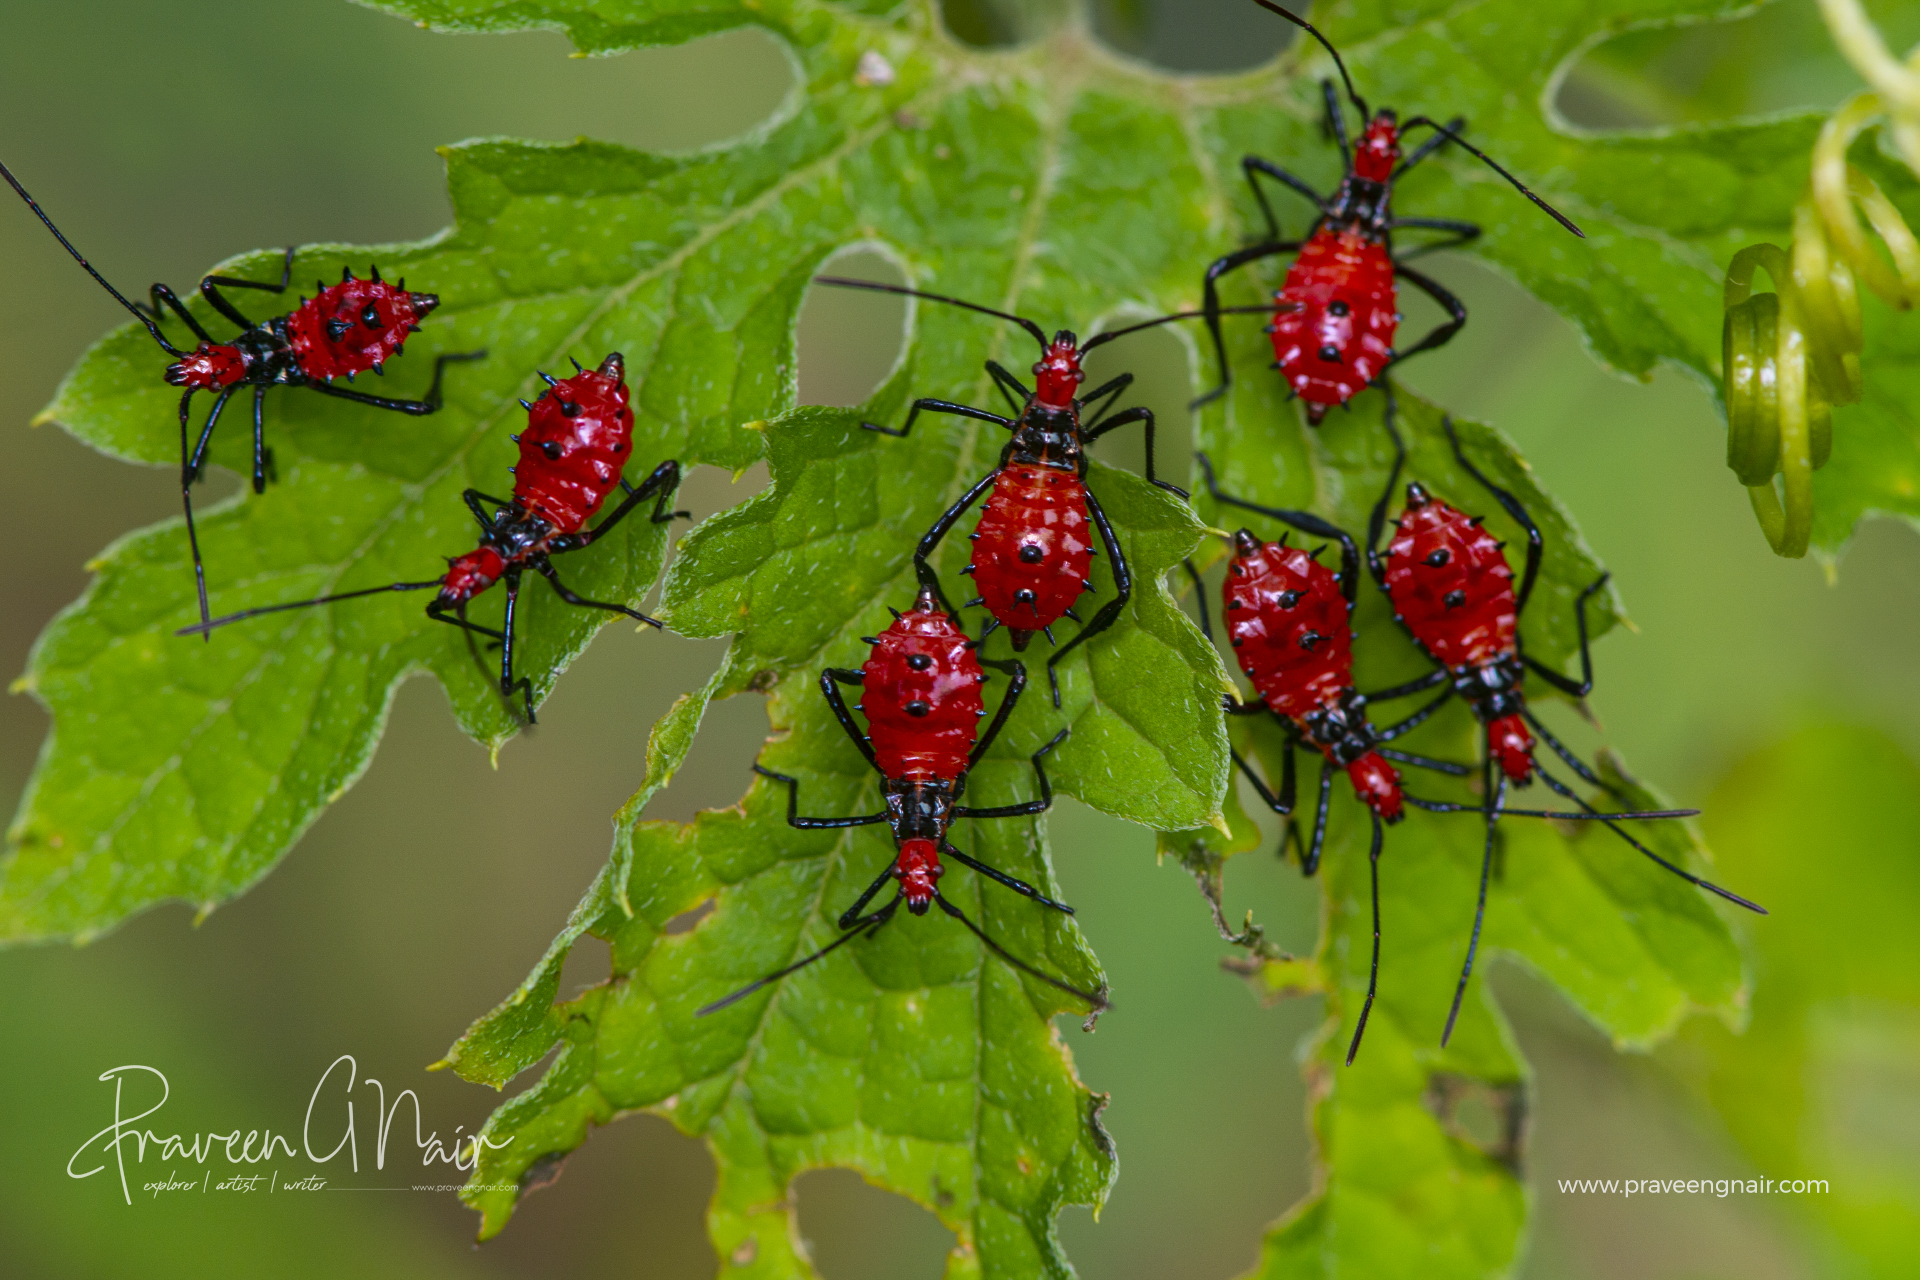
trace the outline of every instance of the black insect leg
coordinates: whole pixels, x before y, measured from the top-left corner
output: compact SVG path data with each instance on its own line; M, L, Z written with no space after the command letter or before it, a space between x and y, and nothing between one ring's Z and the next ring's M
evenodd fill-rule
M463 499L479 523L483 531L492 531L495 521L495 515L486 511L481 505L482 502L491 502L498 508L503 509L511 505L511 502L482 492L472 488L463 491Z
M1416 693L1423 692L1447 681L1449 673L1443 669L1439 669L1415 680L1381 690L1363 694L1363 699L1369 704L1377 702L1390 701Z
M253 466L252 483L255 494L264 494L267 483L269 469L272 465L271 456L264 443L264 403L267 389L266 385L255 385L253 399Z
M1070 729L1064 728L1032 755L1031 760L1041 794L1039 799L1019 804L986 808L955 807L952 811L955 817L984 818L1031 816L1045 812L1052 804L1052 789L1044 768L1043 758L1070 734Z
M1394 267L1395 274L1406 279L1431 297L1448 313L1449 319L1437 326L1412 347L1395 352L1388 362L1389 368L1414 355L1446 345L1463 328L1467 320L1467 310L1464 303L1450 291L1429 277L1396 261Z
M1335 767L1331 759L1323 757L1322 761L1312 839L1302 858L1302 875L1309 876L1314 875L1322 856L1330 811L1332 781Z
M929 563L929 558L949 530L973 503L994 484L1000 473L997 467L973 486L942 515L921 539L916 547L913 557L917 580L922 587L931 588L950 617L958 619L959 613L945 594L937 574Z
M1375 729L1375 737L1378 741L1387 742L1399 737L1419 726L1440 709L1454 694L1450 686L1436 698L1394 725Z
M1024 882L973 858L948 844L942 851L944 856L951 858L1004 886L1043 905L1069 915L1075 914L1073 908L1048 897Z
M1230 758L1269 809L1286 820L1277 856L1284 863L1288 847L1300 847L1303 869L1306 864L1306 847L1299 835L1295 814L1297 795L1297 783L1294 741L1290 733L1282 758L1282 779L1277 797L1239 752L1230 746ZM1246 703L1230 708L1229 713L1248 714L1265 708L1260 703Z
M1323 79L1321 83L1324 110L1323 128L1338 144L1343 162L1343 171L1350 172L1352 167L1350 142L1348 137L1344 115L1334 84L1331 79ZM1360 122L1363 129L1367 123L1364 117Z
M1220 385L1190 402L1189 408L1197 408L1224 395L1231 383L1231 376L1220 326L1220 309L1217 281L1223 275L1255 261L1278 254L1297 250L1302 246L1300 241L1275 241L1246 248L1224 256L1209 265L1204 280L1203 316L1216 351Z
M427 604L426 613L430 619L460 628L465 632L482 635L496 641L504 641L505 633L467 620L464 616L449 616L437 600ZM375 591L392 589L396 590L429 586L440 586L439 581L428 584L397 584L390 588L376 588ZM370 594L374 592L354 592L347 596ZM327 599L347 598L343 596Z
M197 388L190 387L184 392L179 406L182 458L182 492L185 521L194 568L203 639L210 641L211 620L203 560L199 546L191 496L191 486L197 471L189 441L191 402ZM230 388L219 393L211 411L206 431L210 433L214 421L232 393ZM200 447L204 448L204 436Z
M888 905L868 916L842 921L843 935L825 947L802 959L760 979L696 1011L696 1016L705 1016L731 1005L758 990L823 958L839 947L859 937L872 935L891 919L905 896L897 895Z
M1384 590L1386 569L1378 549L1387 519L1386 513L1405 464L1407 451L1397 426L1397 398L1390 383L1382 379L1381 388L1385 397L1382 423L1394 447L1394 458L1386 484L1369 515L1367 554L1369 568L1378 585Z
M1118 427L1135 422L1143 423L1145 442L1145 476L1149 483L1166 490L1183 499L1189 496L1186 490L1155 477L1155 417L1151 409L1144 406L1135 406L1107 417L1085 431L1085 440L1090 444Z
M1372 821L1372 836L1369 857L1373 933L1369 985L1346 1058L1346 1065L1351 1066L1355 1059L1376 994L1381 938L1379 888L1379 861L1383 846L1384 833L1381 819L1377 812L1369 810Z
M1126 371L1086 394L1075 399L1075 404L1080 407L1083 421L1097 423L1112 407L1113 402L1136 381L1134 375Z
M1473 771L1471 766L1456 763L1394 749L1378 748L1376 753L1384 758L1413 766L1460 777L1469 776Z
M504 577L505 601L501 643L502 647L500 689L510 706L515 692L519 693L524 701L527 725L537 724L531 697L531 677L514 678L514 651L515 621L520 582L520 571L516 566L508 569Z
M1479 225L1459 220L1412 217L1394 219L1387 224L1389 232L1401 230L1430 230L1448 233L1445 238L1420 244L1403 253L1395 255L1395 261L1403 262L1438 251L1455 248L1478 239L1483 231Z
M797 815L797 778L772 771L756 763L752 766L754 772L770 779L786 784L788 788L787 820L789 825L801 829L836 829L884 823L888 816L886 812L842 818L801 817Z
M875 764L875 757L868 735L861 730L844 701L836 684L845 684L857 687L864 686L864 672L857 669L828 668L823 671L819 688L840 725L870 764Z
M1359 557L1358 550L1351 536L1336 525L1304 511L1266 507L1225 493L1219 486L1210 459L1203 453L1196 453L1209 493L1218 502L1280 521L1311 535L1338 541L1342 549L1342 569L1340 577L1343 594L1350 607L1357 601Z
M1523 580L1516 597L1515 612L1519 614L1524 610L1538 576L1544 547L1542 534L1522 503L1508 490L1495 484L1466 457L1450 416L1443 416L1442 424L1457 460L1470 475L1492 494L1506 511L1527 533L1528 542ZM1588 596L1606 581L1605 576L1588 591Z
M1453 1032L1472 971L1483 924L1497 831L1497 822L1504 804L1507 782L1505 774L1493 769L1490 745L1483 772L1493 799L1486 811L1486 833L1474 921L1464 964L1441 1039L1442 1048L1446 1046ZM1493 780L1497 771L1498 781Z
M592 608L621 614L646 625L661 629L664 625L658 620L624 604L594 600L580 596L565 586L544 556L532 560L533 567L547 579L556 593L564 602L576 607Z
M150 305L131 304L130 309L145 322L149 314L156 323L163 318L163 308L170 310L187 326L201 343L213 343L214 339L185 306L171 288L163 283L155 283L150 288ZM183 356L187 353L173 347L162 338L161 343L170 355ZM150 323L149 327L158 337L158 330Z
M474 361L483 358L488 352L482 350L472 352L443 354L436 357L434 378L426 397L419 401L371 395L332 385L322 381L310 381L304 384L316 391L334 397L383 409L401 412L414 416L423 416L438 411L442 406L440 389L446 363Z
M557 553L572 551L587 547L618 524L650 496L656 500L650 522L657 524L668 523L677 516L686 516L690 513L669 510L680 480L680 468L677 460L669 459L659 464L643 483L625 496L620 504L595 527L575 534L554 538L549 545L552 552Z
M282 278L277 284L222 276L207 276L202 279L199 286L200 292L216 310L243 330L250 330L256 326L218 291L220 286L255 289L277 294L284 292L290 280L292 266L296 252L296 246L288 246L284 252Z
M1089 487L1086 491L1088 511L1107 551L1114 580L1114 595L1072 639L1056 649L1048 661L1048 674L1053 703L1057 710L1062 705L1057 676L1057 664L1072 650L1111 626L1129 601L1133 585L1130 571L1115 534L1103 510Z
M1527 665L1556 688L1576 698L1584 698L1592 691L1593 679L1586 608L1589 599L1603 588L1610 579L1610 573L1604 573L1582 593L1577 602L1576 616L1582 674L1582 679L1576 682L1546 666L1530 656L1525 657Z
M1014 421L993 413L957 403L931 398L922 398L913 402L908 419L902 427L897 429L887 427L881 424L862 421L861 426L865 429L891 436L903 438L908 435L921 412L935 412L994 423L1011 430L1016 426Z
M1393 173L1391 181L1395 181L1429 157L1452 138L1448 135L1458 135L1464 132L1466 127L1465 117L1457 116L1447 123L1446 132L1436 131L1400 163Z
M1109 1007L1104 994L1083 991L1041 970L1011 954L947 899L936 891L934 899L945 913L961 922L987 947L1009 965L1052 986L1087 1002L1096 1013Z
M1016 659L992 660L981 659L982 665L997 669L1009 675L1009 686L994 717L977 741L968 758L968 770L977 765L1000 734L1028 683L1025 665Z
M1324 209L1326 200L1305 181L1265 159L1250 155L1243 157L1242 166L1246 180L1266 220L1268 241L1278 241L1281 235L1278 222L1265 193L1257 179L1261 174L1281 183L1304 197L1316 207L1316 211Z
M986 370L1012 409L1016 417L1024 411L1026 401L1031 398L1032 392L1019 381L1017 377L996 361L990 360L985 363Z
M1662 867L1699 888L1709 891L1737 905L1761 915L1769 914L1764 907L1689 872L1655 853L1610 819L1613 815L1602 814L1565 784L1536 764L1535 771L1549 788L1587 812L1639 852Z

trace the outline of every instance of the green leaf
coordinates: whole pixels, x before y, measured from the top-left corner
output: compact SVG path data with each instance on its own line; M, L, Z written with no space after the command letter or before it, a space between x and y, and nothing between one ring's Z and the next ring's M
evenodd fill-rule
M1273 1229L1260 1275L1387 1274L1420 1257L1424 1274L1472 1276L1504 1273L1516 1255L1525 1214L1516 1145L1482 1146L1454 1119L1461 1100L1477 1094L1514 1123L1524 1107L1525 1067L1481 976L1495 953L1513 954L1547 978L1623 1048L1647 1049L1699 1010L1737 1021L1746 996L1739 953L1707 896L1652 864L1597 824L1503 819L1475 977L1449 1048L1438 1044L1470 934L1485 828L1472 815L1414 812L1388 831L1380 865L1381 987L1356 1065L1343 1065L1368 984L1372 933L1368 855L1371 824L1338 780L1322 871L1328 904L1316 953L1305 961L1275 954L1254 937L1257 958L1237 965L1263 999L1325 993L1329 1018L1309 1059L1323 1188ZM1250 383L1235 390L1229 410L1209 416L1202 433L1226 492L1269 506L1299 506L1332 492L1319 508L1363 540L1367 514L1385 483L1392 456L1377 393L1358 400L1351 430L1312 434L1263 403L1271 389ZM1521 625L1527 652L1563 669L1577 648L1573 602L1599 571L1564 512L1540 490L1510 444L1484 425L1456 422L1463 447L1478 467L1517 495L1541 527L1546 544L1542 573ZM1435 407L1401 391L1399 428L1410 447L1407 474L1461 509L1487 516L1487 527L1518 551L1526 536L1454 459ZM1420 674L1425 666L1399 633L1383 594L1367 587L1355 616L1358 685L1378 689ZM1395 746L1444 759L1471 760L1482 754L1476 725L1457 700ZM1275 721L1263 716L1235 722L1239 748L1277 781L1285 742ZM1680 823L1636 823L1633 833L1669 861L1696 866L1705 852ZM1418 769L1402 769L1409 791L1427 798L1480 803L1474 792ZM1616 786L1623 806L1665 807L1602 754L1600 775ZM1271 540L1282 525L1202 500L1225 529L1246 525ZM1596 635L1613 624L1618 605L1609 591L1589 610ZM1508 799L1510 807L1566 807L1538 786ZM1414 708L1414 700L1375 710L1376 723L1390 723ZM1310 821L1315 773L1308 756L1301 795ZM1303 459L1298 470L1273 467L1275 454ZM1562 779L1569 774L1542 746L1540 757Z

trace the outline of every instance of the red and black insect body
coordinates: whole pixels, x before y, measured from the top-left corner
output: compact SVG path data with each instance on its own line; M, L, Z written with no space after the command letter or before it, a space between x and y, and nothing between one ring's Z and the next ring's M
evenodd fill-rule
M1540 530L1516 496L1494 483L1467 458L1450 418L1442 422L1457 461L1528 534L1525 565L1517 592L1501 543L1484 530L1481 516L1471 516L1438 498L1417 482L1406 485L1406 505L1384 557L1378 551L1387 506L1401 473L1406 453L1389 415L1387 425L1397 450L1396 460L1369 523L1369 564L1394 607L1396 619L1440 669L1406 689L1445 686L1442 697L1460 696L1485 728L1486 752L1483 767L1487 806L1439 806L1486 813L1488 828L1473 933L1445 1033L1450 1036L1472 968L1485 909L1495 824L1503 813L1527 813L1504 807L1508 785L1528 786L1535 777L1579 808L1579 817L1601 822L1647 858L1691 883L1759 914L1765 909L1660 857L1618 824L1618 820L1686 816L1686 811L1601 812L1541 764L1534 751L1541 741L1586 783L1610 792L1615 790L1544 726L1527 705L1523 683L1529 671L1574 699L1590 694L1593 680L1586 611L1589 600L1609 581L1605 573L1581 593L1575 606L1582 677L1576 682L1524 652L1518 623L1538 578L1544 543Z
M797 813L798 780L755 764L755 772L788 786L788 824L800 829L835 829L886 823L895 841L896 858L837 920L843 935L827 946L698 1010L701 1015L715 1012L820 959L854 939L878 932L904 904L913 915L924 915L934 904L974 933L985 946L1010 965L1088 1003L1095 1012L1106 1007L1105 992L1084 992L1012 955L939 891L946 857L1042 905L1070 915L1073 909L953 847L947 835L955 819L1029 816L1047 811L1053 797L1042 759L1068 734L1064 729L1031 757L1041 797L1035 801L987 808L960 806L968 775L996 739L1025 688L1026 670L1018 660L984 661L931 588L923 586L913 607L877 637L867 637L872 649L859 670L828 668L819 685L837 720L867 760L885 778L883 812L844 818L803 817ZM984 735L979 732L987 665L1009 674L1009 689ZM860 686L867 729L863 732L839 691L839 684ZM891 879L897 886L892 900L872 912L866 909Z
M563 380L540 374L550 386L533 402L521 401L528 413L528 427L514 438L520 446L513 497L506 500L468 488L463 497L483 531L479 547L450 561L445 576L431 581L402 582L243 611L179 630L182 635L200 633L251 617L394 591L438 589L425 611L430 617L501 642L500 688L505 697L521 694L528 723L534 723L531 679L514 675L514 623L522 575L528 568L544 576L565 603L620 613L658 629L660 622L627 605L586 599L563 585L549 557L590 546L648 498L656 499L651 520L660 524L687 513L668 510L681 476L677 460L662 461L638 488L628 485L621 474L631 452L634 418L624 377L624 357L613 352L596 368ZM465 620L466 605L475 597L503 580L507 591L502 629L496 630ZM623 502L593 529L586 525L617 486L628 490Z
M1231 378L1220 328L1217 283L1220 276L1253 262L1284 253L1297 254L1276 297L1276 312L1269 328L1276 364L1291 394L1304 402L1309 422L1317 425L1332 406L1343 406L1400 360L1450 341L1468 318L1464 304L1443 286L1394 256L1392 237L1396 230L1440 231L1446 238L1419 247L1417 254L1463 244L1481 235L1478 225L1457 220L1395 217L1391 209L1392 186L1408 171L1449 141L1478 157L1574 234L1585 236L1577 226L1521 184L1512 174L1459 137L1466 122L1458 117L1444 126L1422 115L1401 123L1391 109L1372 112L1355 90L1337 51L1311 24L1268 0L1255 1L1308 32L1331 53L1362 124L1359 144L1350 148L1344 114L1330 81L1324 87L1328 123L1340 147L1345 175L1331 197L1323 197L1305 181L1261 157L1245 156L1242 168L1267 223L1265 240L1212 262L1205 275L1205 312L1219 361L1220 385L1195 403L1203 403L1224 393ZM1449 317L1410 349L1396 350L1394 340L1399 320L1396 277L1403 278L1433 298ZM1304 240L1284 240L1259 176L1276 180L1311 201L1319 211ZM1424 127L1435 134L1404 158L1400 146L1407 134Z
M193 519L191 485L201 475L211 436L229 399L244 387L253 391L253 489L264 493L273 462L264 439L264 399L269 386L306 387L338 398L413 415L429 414L440 408L442 375L447 362L476 360L486 353L442 354L436 358L432 383L424 399L408 400L369 395L332 385L333 379L370 371L382 374L386 360L402 353L406 339L440 302L435 294L408 291L404 280L388 285L373 268L369 279L359 281L347 269L340 284L317 284L318 293L288 314L255 323L220 292L222 287L283 293L289 284L296 249L287 248L278 284L208 275L198 285L203 298L242 332L228 342L217 342L165 283L151 285L149 306L130 302L81 256L5 166L0 173L76 261L146 328L165 353L176 358L163 372L166 383L184 389L179 408L183 501L203 624L209 620L204 570ZM176 315L199 341L191 351L176 347L162 332L163 307ZM215 398L196 440L189 426L192 397L204 390Z
M985 367L1017 415L1012 418L934 397L917 399L901 428L863 422L866 429L905 438L922 412L942 413L992 423L1012 433L995 468L963 494L922 537L913 555L918 578L957 617L929 560L950 529L983 494L987 498L971 538L973 556L963 572L973 576L979 593L968 605L984 605L992 616L981 638L1006 625L1014 650L1023 651L1036 631L1053 640L1051 627L1064 616L1079 620L1072 610L1080 595L1092 590L1090 571L1096 535L1111 562L1115 594L1047 662L1053 705L1061 706L1056 666L1070 651L1113 625L1131 596L1132 577L1112 527L1087 483L1087 446L1117 428L1139 421L1146 437L1146 480L1185 499L1185 491L1155 477L1153 412L1142 405L1111 413L1113 404L1135 379L1127 372L1082 395L1084 355L1119 336L1201 313L1180 313L1102 333L1084 342L1065 329L1049 338L1034 321L957 299L888 284L823 276L816 283L899 294L958 306L1017 323L1040 344L1032 391L995 360Z

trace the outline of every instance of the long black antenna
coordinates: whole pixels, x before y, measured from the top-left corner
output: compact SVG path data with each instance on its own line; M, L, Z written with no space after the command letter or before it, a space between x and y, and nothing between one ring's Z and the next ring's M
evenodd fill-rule
M153 319L125 297L94 268L67 239L5 165L0 162L0 174L69 253L117 302L144 325L157 342L169 355L180 356L186 354L169 342Z
M1174 313L1094 335L1080 345L1082 354L1102 344L1139 331L1180 320L1205 317L1208 313L1203 310ZM1212 314L1257 314L1268 315L1299 310L1298 304L1278 302L1265 304L1221 307Z
M1274 13L1307 32L1325 48L1333 58L1349 97L1360 113L1362 127L1371 119L1372 114L1365 100L1358 94L1338 52L1327 38L1306 20L1270 0L1254 0L1262 7Z
M436 588L443 585L442 579L426 582L404 582L324 596L312 599L250 609L177 630L175 634L183 636L206 633L216 628L257 616L390 592L400 592Z
M814 283L836 287L853 288L882 292L934 301L956 306L1010 321L1020 326L1034 337L1044 351L1048 345L1047 336L1035 322L1026 318L953 297L886 283L833 276L819 276L814 278Z
M904 894L897 894L893 900L875 912L849 923L840 937L806 957L737 990L732 993L697 1010L694 1016L702 1017L723 1009L790 974L823 958L841 946L857 938L871 936L890 920L904 899Z
M1425 116L1417 116L1400 125L1400 135L1403 137L1414 128L1427 126L1481 160L1510 183L1525 196L1577 237L1586 238L1581 228L1522 183L1518 178L1487 155L1467 142L1454 130ZM1265 0L1255 0L1261 4Z

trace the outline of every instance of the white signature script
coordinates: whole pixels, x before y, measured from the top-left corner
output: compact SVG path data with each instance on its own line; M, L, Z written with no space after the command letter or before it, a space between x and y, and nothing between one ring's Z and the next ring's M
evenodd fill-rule
M206 1166L218 1153L230 1164L257 1164L279 1157L327 1163L345 1151L355 1172L359 1172L359 1132L352 1092L370 1086L376 1090L374 1158L376 1169L384 1169L390 1131L402 1101L412 1100L416 1148L422 1152L421 1165L450 1164L463 1171L475 1168L482 1145L496 1149L510 1145L510 1140L496 1142L480 1134L461 1135L458 1127L449 1146L436 1131L422 1136L423 1120L419 1098L411 1088L398 1092L389 1108L383 1083L371 1077L359 1079L356 1058L343 1054L327 1067L310 1096L297 1149L288 1137L266 1128L163 1136L138 1124L156 1114L167 1101L171 1091L165 1074L152 1067L134 1064L112 1068L98 1077L114 1086L113 1121L82 1144L70 1158L66 1169L71 1178L85 1179L108 1169L105 1162L83 1172L74 1167L90 1154L103 1159L110 1149L126 1202L132 1204L127 1175L127 1145L133 1144L135 1164L145 1161L151 1143L161 1160L182 1159ZM332 1109L344 1100L344 1126L330 1130L322 1109L321 1138L315 1139L316 1109L321 1107L330 1080L335 1080ZM150 1089L146 1076L157 1082L159 1098L135 1114L127 1114L129 1083ZM340 1136L330 1151L316 1150L336 1132Z

